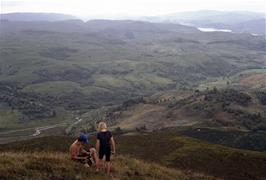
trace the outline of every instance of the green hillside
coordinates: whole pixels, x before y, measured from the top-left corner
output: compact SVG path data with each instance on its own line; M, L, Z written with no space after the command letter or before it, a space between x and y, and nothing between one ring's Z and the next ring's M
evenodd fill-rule
M44 22L19 22L5 21L1 23L0 50L0 106L6 113L0 112L3 119L9 119L9 123L0 123L0 128L7 129L30 127L34 124L41 126L46 125L48 120L59 124L63 118L73 122L73 117L97 108L116 105L128 100L153 94L161 91L195 87L209 79L223 77L229 77L245 70L256 69L261 69L265 66L264 61L264 55L265 39L245 34L217 33L203 33L192 27L170 24L165 24L131 21L115 21L99 20L84 22L76 20L69 21ZM72 115L67 117L61 115L67 113Z
M229 88L221 89L214 88L209 90L199 91L201 90L191 91L172 91L159 93L147 98L129 101L118 107L109 109L105 118L112 125L113 129L117 129L124 132L131 131L151 132L152 131L176 126L180 133L197 138L203 139L211 142L233 147L262 151L266 150L265 142L266 138L265 129L266 125L265 102L265 92L262 90L238 90ZM86 120L77 128L71 130L78 132L84 127L90 126Z
M166 131L131 135L114 135L117 143L118 157L114 157L115 171L113 175L119 179L133 179L137 178L144 179L198 179L210 179L213 177L223 179L266 179L265 167L266 154L258 152L235 149L209 143L184 136L181 136L176 130L164 130ZM84 171L78 172L80 166L70 162L67 154L69 145L73 142L74 138L59 136L57 137L45 137L36 139L1 145L0 150L0 161L5 163L1 163L0 167L8 173L0 174L3 178L20 176L25 177L32 175L35 177L44 177L49 171L49 176L64 177L74 177L78 174L81 178L87 175L101 179L102 176L93 173ZM90 143L94 144L95 141L94 136L90 136ZM19 162L11 162L12 159L19 159ZM155 163L160 165L153 165ZM25 168L28 168L26 172ZM63 170L68 169L68 171Z

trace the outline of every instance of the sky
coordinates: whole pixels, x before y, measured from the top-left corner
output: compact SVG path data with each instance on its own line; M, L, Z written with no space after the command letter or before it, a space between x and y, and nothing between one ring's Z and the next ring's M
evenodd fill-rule
M70 14L82 17L98 17L133 16L149 16L164 15L184 11L209 10L217 10L228 11L239 10L261 12L265 12L265 0L181 0L113 0L0 0L1 4L1 13L20 12L52 12L59 13Z

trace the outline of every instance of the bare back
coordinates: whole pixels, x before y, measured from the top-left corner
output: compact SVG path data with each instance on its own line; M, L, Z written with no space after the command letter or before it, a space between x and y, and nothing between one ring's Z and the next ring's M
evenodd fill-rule
M71 158L74 159L79 155L81 150L81 146L79 145L78 144L76 140L70 147L69 151L70 151Z

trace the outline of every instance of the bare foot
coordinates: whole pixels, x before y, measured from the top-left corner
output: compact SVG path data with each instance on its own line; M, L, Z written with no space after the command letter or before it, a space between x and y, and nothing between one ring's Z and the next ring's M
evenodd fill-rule
M115 177L111 174L108 175L111 180L115 180Z
M90 165L86 163L86 164L83 165L87 168L90 168Z

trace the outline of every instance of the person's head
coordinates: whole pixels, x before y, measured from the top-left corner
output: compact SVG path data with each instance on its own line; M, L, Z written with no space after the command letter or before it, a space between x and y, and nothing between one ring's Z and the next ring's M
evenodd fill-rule
M81 134L78 139L78 142L84 145L84 144L88 144L88 139L87 135L83 134Z
M105 122L100 122L98 125L98 131L100 131L107 130L107 126Z

